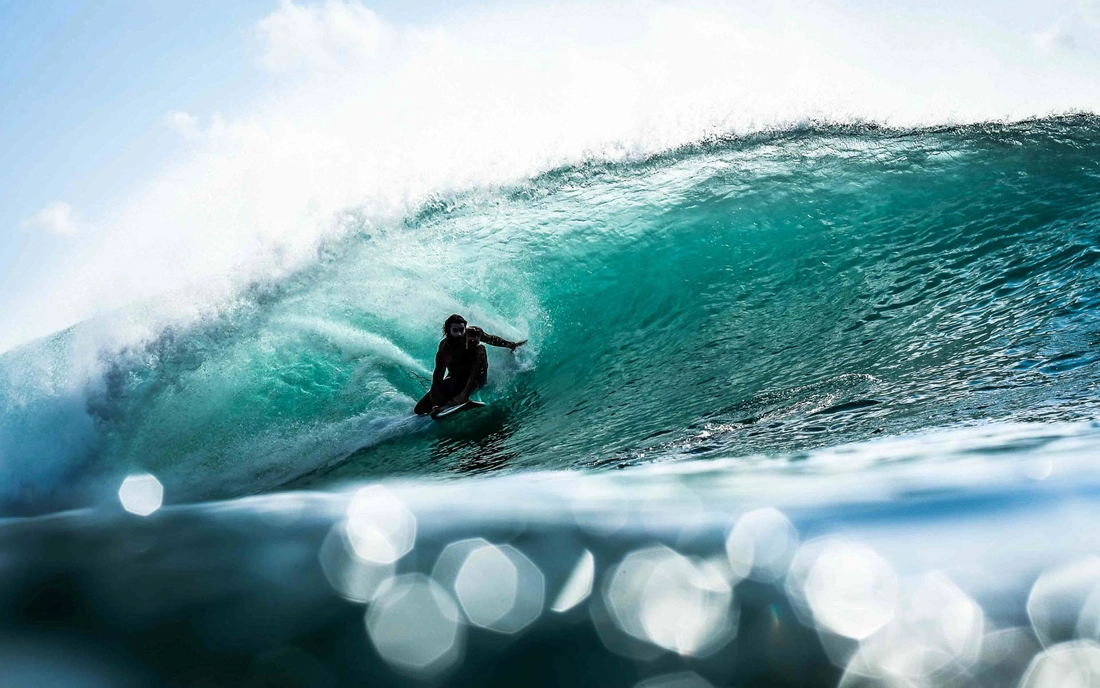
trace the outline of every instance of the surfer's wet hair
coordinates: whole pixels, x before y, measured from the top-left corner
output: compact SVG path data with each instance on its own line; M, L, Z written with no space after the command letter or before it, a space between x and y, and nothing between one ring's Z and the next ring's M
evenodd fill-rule
M466 319L457 314L453 314L447 318L443 326L442 330L445 337L449 335L450 328L452 324L460 323L465 327L467 323Z

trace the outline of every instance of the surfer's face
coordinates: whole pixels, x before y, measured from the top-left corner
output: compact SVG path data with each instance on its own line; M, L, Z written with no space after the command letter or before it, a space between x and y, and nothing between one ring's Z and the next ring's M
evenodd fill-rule
M463 337L466 332L466 328L464 324L458 323L454 323L449 328L448 334L451 339L457 340Z

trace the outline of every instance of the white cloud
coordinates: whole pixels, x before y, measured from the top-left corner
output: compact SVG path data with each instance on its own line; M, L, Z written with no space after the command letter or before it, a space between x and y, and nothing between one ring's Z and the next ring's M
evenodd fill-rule
M1100 50L1100 11L1097 7L1098 3L1093 0L1082 0L1060 18L1045 29L1033 35L1032 40L1038 48L1047 53L1062 51L1069 52L1084 52L1096 55Z
M291 0L281 0L278 10L259 22L255 30L263 45L262 64L272 72L285 72L306 69L334 70L364 63L376 54L384 26L375 13L356 1L329 0L319 5L297 5Z
M1035 34L1033 37L1035 44L1042 50L1048 52L1058 49L1063 49L1072 50L1075 46L1075 41L1073 35L1062 26L1056 24L1041 32Z
M70 204L58 200L22 222L25 229L33 229L61 236L72 237L79 233L81 229L81 224Z
M201 138L202 133L198 125L197 118L185 112L177 111L168 112L166 119L168 126L177 132L181 138L187 141L196 141Z

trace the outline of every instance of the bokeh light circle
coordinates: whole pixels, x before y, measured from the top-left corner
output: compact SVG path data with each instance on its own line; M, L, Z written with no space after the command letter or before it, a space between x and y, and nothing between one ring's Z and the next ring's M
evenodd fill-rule
M131 475L124 479L118 491L118 497L124 509L129 512L141 516L147 516L155 512L163 505L163 486L155 476L146 473Z
M408 574L397 578L371 603L365 621L369 637L381 657L397 669L416 674L436 674L450 667L461 658L464 634L457 605L442 587L423 574Z

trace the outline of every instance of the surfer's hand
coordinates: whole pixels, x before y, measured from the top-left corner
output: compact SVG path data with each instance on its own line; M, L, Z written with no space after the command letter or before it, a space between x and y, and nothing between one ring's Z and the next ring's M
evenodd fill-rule
M526 344L528 340L522 340L522 341L510 343L509 348L513 351L520 346Z
M440 411L442 407L437 405L432 408L429 414L432 419L435 419L437 415Z

